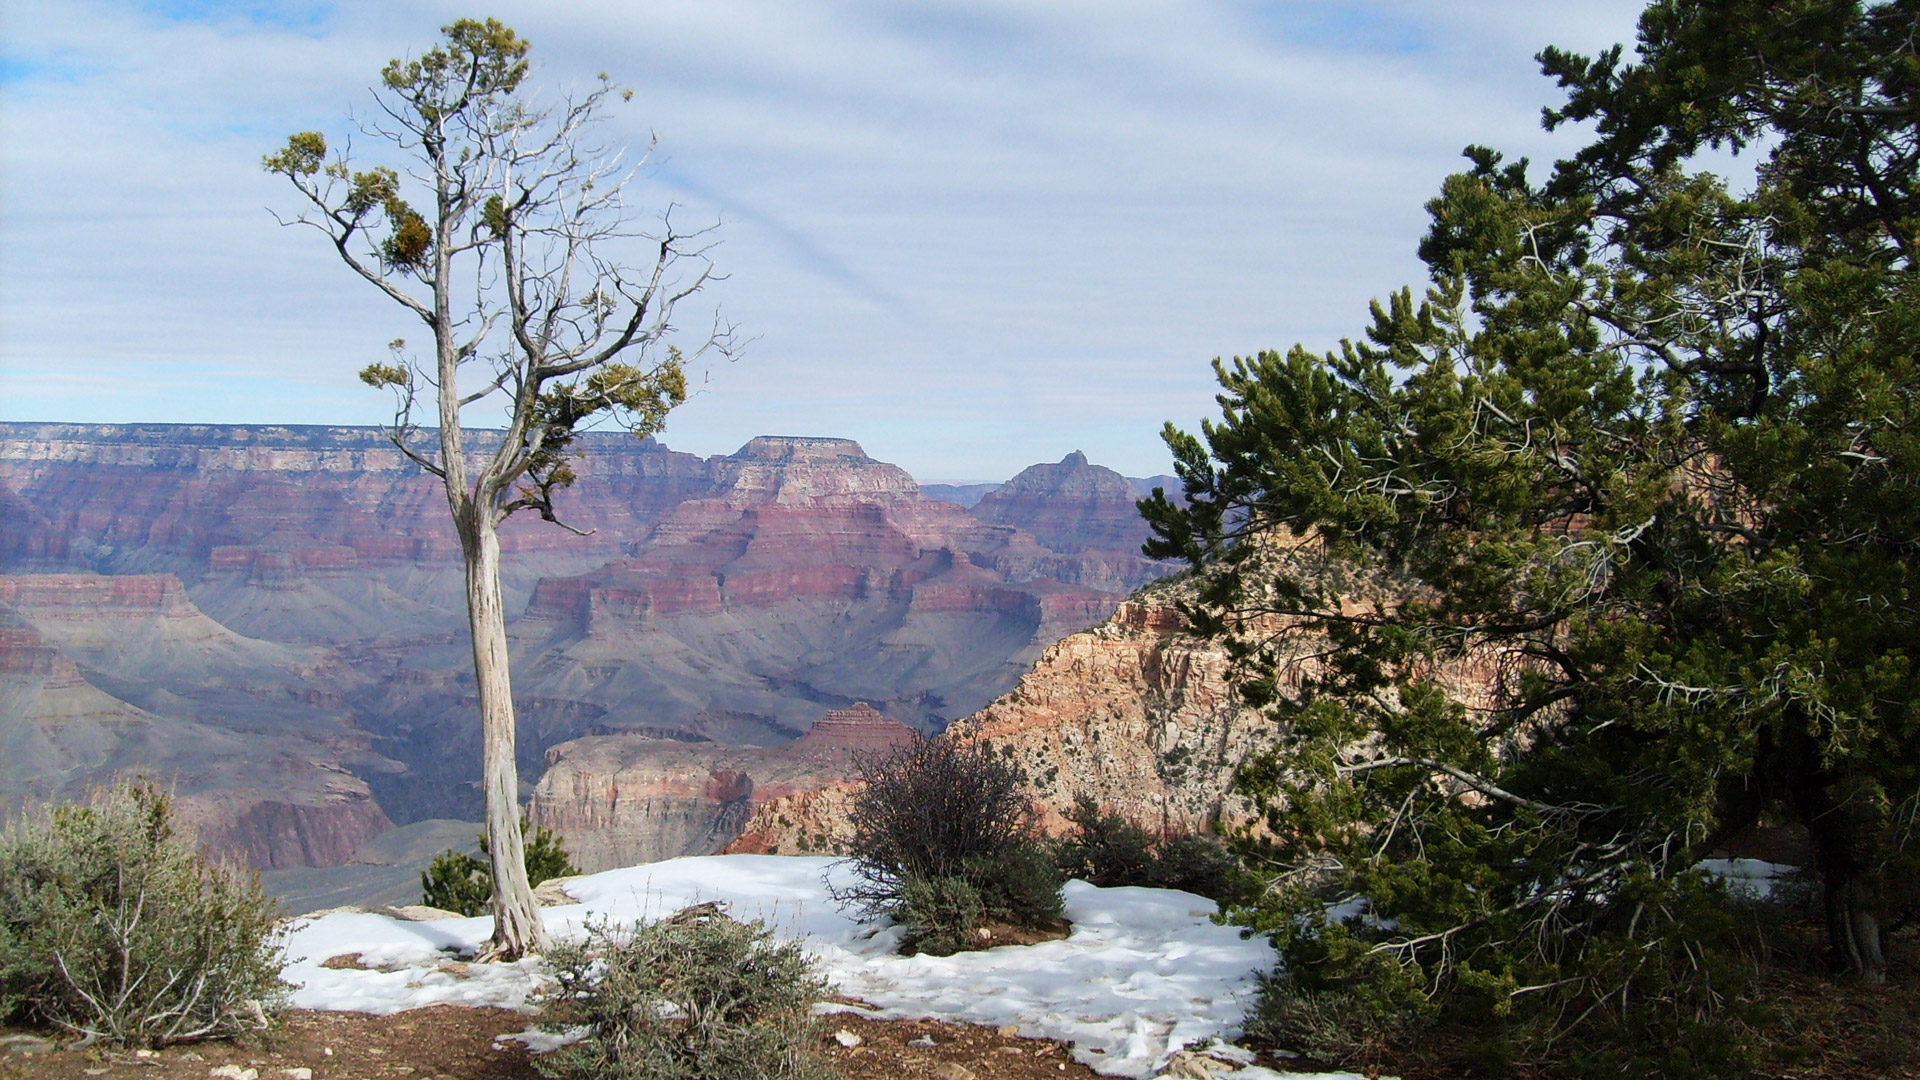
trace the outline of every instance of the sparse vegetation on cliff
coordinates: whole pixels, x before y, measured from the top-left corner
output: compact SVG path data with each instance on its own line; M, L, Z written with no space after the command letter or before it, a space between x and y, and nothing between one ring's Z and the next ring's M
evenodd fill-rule
M0 840L0 1022L32 1021L116 1044L154 1045L230 1036L267 1026L281 996L280 910L249 873L210 864L175 829L168 793L144 782L124 782L103 790L85 803L56 805L12 825Z

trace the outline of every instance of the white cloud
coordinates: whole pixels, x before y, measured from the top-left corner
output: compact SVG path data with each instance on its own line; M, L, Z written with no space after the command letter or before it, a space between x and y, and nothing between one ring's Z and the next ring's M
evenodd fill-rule
M647 196L726 223L719 259L732 278L715 292L758 343L672 421L666 441L700 453L727 452L761 431L847 435L924 476L996 478L1075 448L1134 475L1163 471L1160 420L1191 424L1211 410L1210 358L1301 341L1320 348L1361 327L1367 300L1414 279L1423 203L1469 141L1548 158L1574 144L1538 131L1538 108L1554 97L1530 56L1548 42L1592 50L1630 37L1638 4L1617 0L1552 5L1298 2L873 4L848 2L513 3L493 9L533 43L541 86L581 85L603 70L638 91L617 122L628 142L663 137ZM383 418L384 398L356 389L352 372L411 327L332 263L316 236L278 228L262 207L292 204L257 161L289 132L314 127L338 136L386 57L429 45L439 25L467 12L444 3L282 5L169 0L144 5L27 0L8 5L0 135L0 418L373 423Z

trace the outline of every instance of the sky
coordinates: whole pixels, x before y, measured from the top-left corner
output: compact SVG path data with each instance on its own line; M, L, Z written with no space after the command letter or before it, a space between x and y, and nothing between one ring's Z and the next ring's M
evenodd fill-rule
M991 482L1075 450L1133 477L1170 471L1161 424L1192 428L1216 411L1211 359L1303 344L1320 351L1364 330L1368 300L1422 280L1415 254L1428 200L1471 142L1545 162L1578 149L1580 131L1543 132L1539 109L1561 99L1532 56L1548 43L1590 52L1631 40L1640 3L1606 0L1427 2L1050 0L866 3L823 0L499 0L486 8L406 0L268 3L263 0L10 0L0 11L0 421L377 424L390 417L390 402L354 374L419 325L348 272L318 233L278 225L296 198L259 160L297 130L346 137L386 59L422 52L453 18L498 16L532 44L532 88L549 100L607 74L636 93L610 115L606 137L639 149L659 140L632 190L639 213L716 226L718 281L704 294L751 342L737 358L701 365L693 399L672 415L662 441L702 455L732 452L756 434L842 436L927 481ZM689 308L679 322L698 331L711 308Z

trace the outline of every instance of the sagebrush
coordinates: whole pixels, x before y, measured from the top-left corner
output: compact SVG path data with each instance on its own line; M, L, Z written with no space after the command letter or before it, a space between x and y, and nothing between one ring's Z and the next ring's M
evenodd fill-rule
M126 782L104 789L85 803L52 806L16 822L0 838L0 1021L44 1024L118 1044L157 1045L233 1035L265 1027L282 999L282 913L253 875L209 863L173 826L172 801L166 792L148 783Z
M834 1075L818 1046L818 1023L810 1008L828 989L797 941L776 941L771 928L759 921L742 923L727 917L717 904L688 909L666 920L630 928L590 924L584 942L557 945L546 954L559 985L548 1003L553 1028L587 1025L590 1036L535 1060L541 1073L556 1080L821 1080Z

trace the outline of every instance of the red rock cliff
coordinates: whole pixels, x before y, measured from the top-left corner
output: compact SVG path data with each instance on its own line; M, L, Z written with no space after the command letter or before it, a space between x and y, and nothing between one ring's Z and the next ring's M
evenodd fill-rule
M1169 608L1129 601L1098 628L1068 636L1051 645L1009 694L949 727L943 738L978 739L1009 749L1029 778L1029 790L1046 833L1057 834L1069 827L1064 816L1078 795L1089 795L1105 809L1172 833L1202 830L1245 812L1228 792L1233 770L1269 733L1267 722L1241 704L1227 681L1227 656L1218 646L1189 636L1179 615ZM741 839L728 850L785 853L844 843L850 833L844 817L851 788L842 786L765 803L747 823Z

